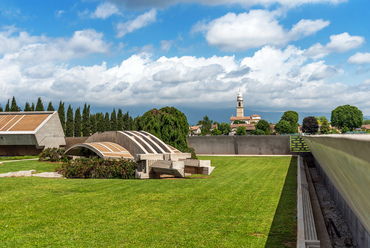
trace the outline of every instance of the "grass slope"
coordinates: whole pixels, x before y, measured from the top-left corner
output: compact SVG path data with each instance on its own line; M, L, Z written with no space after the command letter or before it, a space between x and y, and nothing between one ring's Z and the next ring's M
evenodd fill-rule
M296 159L288 157L203 157L200 159L212 159L212 165L216 167L210 178L162 180L147 180L91 179L83 180L77 179L13 178L0 178L0 243L5 247L35 246L50 247L193 247L295 247L296 185Z

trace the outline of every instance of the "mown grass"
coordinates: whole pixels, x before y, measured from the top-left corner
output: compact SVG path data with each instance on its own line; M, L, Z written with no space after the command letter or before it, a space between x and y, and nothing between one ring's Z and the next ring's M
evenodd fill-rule
M38 155L36 156L10 156L12 157L6 156L0 156L0 162L3 161L17 160L30 159L34 159L39 157Z
M52 172L54 169L58 164L54 163L44 162L39 162L36 160L22 160L24 161L7 162L3 162L0 166L0 173L14 172L18 171L31 170L36 170L37 173L46 172Z
M210 159L216 168L209 178L176 179L158 180L80 179L6 178L0 179L0 243L5 247L117 247L291 247L295 247L296 186L295 182L296 158L286 157L204 157L200 159Z

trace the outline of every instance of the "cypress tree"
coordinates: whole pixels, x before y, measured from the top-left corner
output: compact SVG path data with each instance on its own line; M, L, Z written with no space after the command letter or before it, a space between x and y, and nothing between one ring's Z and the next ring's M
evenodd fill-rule
M74 129L74 137L81 137L82 132L81 131L81 116L80 107L78 107L75 112Z
M31 110L31 111L35 111L35 105L32 101Z
M129 115L129 111L128 111L124 114L123 119L123 126L124 130L132 130L136 129L134 127L134 122L133 118Z
M3 109L0 103L0 112L3 112Z
M118 110L117 119L117 129L118 131L122 131L123 129L123 114L121 109Z
M69 105L67 112L66 130L66 137L73 137L73 133L74 131L73 126L74 128L73 123L73 108L72 110L71 105Z
M83 111L82 120L82 132L84 137L90 136L90 104L88 107L86 103L85 103Z
M111 129L111 125L110 121L109 114L110 113L106 112L104 120L104 127L105 131L110 131Z
M65 115L65 111L64 102L60 101L58 109L58 115L64 132L66 135L66 126Z
M37 101L36 107L35 111L45 111L45 109L41 99L41 97L39 97Z
M55 111L54 107L53 106L51 101L50 101L47 108L47 111Z
M10 102L9 98L5 108L5 112L10 112L10 103L8 102Z
M20 106L19 108L16 102L15 97L13 96L11 105L10 110L12 112L17 112L21 111L21 110Z
M97 113L96 115L97 131L100 132L104 132L105 130L105 128L104 117L102 113Z
M117 118L115 109L112 110L114 111L112 111L110 119L111 119L111 128L110 130L112 131L116 131L117 129Z
M93 134L97 132L97 123L96 116L95 114L91 114L90 117L90 132Z
M30 104L27 102L26 102L24 110L25 112L28 111L32 111Z

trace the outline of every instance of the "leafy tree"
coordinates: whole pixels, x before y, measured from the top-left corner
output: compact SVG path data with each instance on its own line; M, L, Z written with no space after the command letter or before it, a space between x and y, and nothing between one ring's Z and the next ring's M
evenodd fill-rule
M182 112L177 109L173 107L165 107L158 110L157 109L153 109L145 113L140 117L135 118L135 126L137 130L143 130L148 132L154 135L162 140L166 143L184 152L190 152L187 142L188 129L189 125L186 116Z
M223 132L219 130L216 128L215 128L211 131L211 135L221 135Z
M244 124L247 122L240 120L236 120L232 123L235 124Z
M259 130L261 130L265 132L266 130L270 130L270 124L265 120L260 120L256 125L256 129Z
M330 132L330 134L339 134L339 131L337 129L333 128Z
M243 126L238 126L236 132L237 135L246 135L246 128Z
M73 114L73 110L71 106L70 104L67 110L67 114L66 129L66 137L73 137L74 129L74 125L73 120L74 122Z
M289 121L291 128L288 133L296 133L298 132L298 128L299 124L298 125L299 116L297 112L293 111L289 110L291 111L286 111L281 118L281 120Z
M228 135L231 131L231 127L229 123L222 123L220 124L218 129L221 131L222 131L223 134Z
M252 134L255 135L265 135L265 131L260 129L256 129L252 131Z
M10 110L12 112L20 112L21 110L21 109L17 104L14 96L13 96L11 105Z
M5 108L5 112L10 112L10 101L9 98Z
M35 111L45 111L45 109L41 99L41 97L39 97L37 101L36 107Z
M54 107L53 106L51 101L50 101L47 108L47 111L55 111Z
M123 129L123 113L121 109L118 109L117 118L117 129L118 131L122 131Z
M308 133L313 134L318 132L319 126L318 122L316 118L312 116L308 116L310 117L305 117L303 120L302 126L302 130L304 133Z
M209 118L207 115L203 117L203 120L198 121L198 125L202 125L201 129L202 131L201 130L202 135L208 134L210 133L210 129L212 128L213 121L209 119Z
M3 109L0 103L0 112L3 112Z
M349 131L348 127L344 126L343 126L341 130L341 133L344 134L348 132Z
M86 102L84 105L84 106L82 118L82 133L84 137L86 137L90 136L90 105L87 106Z
M367 125L370 124L370 120L367 119L363 121L363 125Z
M324 116L319 116L321 117L315 117L317 120L320 126L322 124L324 119L328 119Z
M32 111L30 104L27 102L26 101L24 110L25 112Z
M289 121L284 120L280 120L275 126L275 130L276 132L281 134L290 133L292 129L291 124L290 125Z
M350 130L361 127L363 119L363 115L361 110L354 106L348 105L342 105L344 106L339 106L331 112L331 125L340 128L346 127Z
M325 119L322 119L322 123L320 129L320 133L324 134L328 134L331 131L329 122L328 122L327 118L323 118Z
M78 107L75 112L74 127L74 137L80 137L82 136L81 123L81 116L80 107Z
M115 109L113 109L113 110L110 117L111 125L111 130L113 131L117 131L117 117Z
M66 132L66 128L65 111L64 102L60 101L58 109L58 114L63 130L65 134Z
M107 111L105 114L104 121L104 125L105 131L109 131L111 130L111 126L109 114Z

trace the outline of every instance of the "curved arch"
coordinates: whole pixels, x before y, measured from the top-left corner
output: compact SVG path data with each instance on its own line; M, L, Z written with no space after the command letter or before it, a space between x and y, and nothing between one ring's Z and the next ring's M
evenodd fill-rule
M92 151L100 157L103 158L117 158L134 159L130 152L118 144L111 142L92 142L90 143L83 143L74 145L65 152L65 155L69 155L84 156L83 151L83 149L88 149L88 150Z

